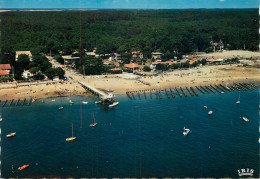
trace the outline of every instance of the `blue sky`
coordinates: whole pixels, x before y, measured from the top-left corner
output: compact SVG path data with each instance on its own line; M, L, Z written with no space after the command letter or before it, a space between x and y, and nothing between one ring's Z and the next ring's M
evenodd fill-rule
M111 9L116 8L137 9L170 9L193 8L259 8L259 0L0 0L0 9L11 8L80 8L85 9L92 8L90 9L103 8L107 8Z

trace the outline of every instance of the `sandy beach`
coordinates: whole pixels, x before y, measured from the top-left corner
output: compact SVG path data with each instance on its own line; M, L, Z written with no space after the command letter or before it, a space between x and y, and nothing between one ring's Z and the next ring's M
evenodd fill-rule
M163 89L171 87L179 87L202 86L212 84L222 84L238 82L254 82L258 83L260 80L260 69L253 67L244 67L240 64L234 64L232 65L205 66L189 69L191 70L176 70L164 73L157 76L146 77L142 77L132 74L107 75L91 76L82 77L81 75L77 75L70 71L66 71L66 77L70 76L74 79L62 84L58 82L46 85L47 82L39 83L25 83L20 84L12 83L2 83L0 86L0 97L1 101L15 99L13 100L28 98L35 98L37 99L55 96L90 95L85 89L78 84L78 81L84 82L94 87L104 91L110 91L116 94L124 94L128 91L135 91L149 89ZM142 82L144 82L151 85L144 85Z

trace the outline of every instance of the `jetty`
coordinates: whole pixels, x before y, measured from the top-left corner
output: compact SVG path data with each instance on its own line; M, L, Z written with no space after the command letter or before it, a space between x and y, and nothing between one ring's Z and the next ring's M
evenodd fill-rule
M93 94L97 96L99 96L99 97L102 102L102 103L111 102L112 102L115 96L112 93L108 93L108 94L102 91L87 84L83 82L78 81L79 84L85 89Z

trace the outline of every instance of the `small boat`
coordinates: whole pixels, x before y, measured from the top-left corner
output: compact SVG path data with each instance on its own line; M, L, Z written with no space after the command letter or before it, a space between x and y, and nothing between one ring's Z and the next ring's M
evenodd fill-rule
M53 102L55 102L55 99L50 100Z
M240 94L239 92L238 102L237 100L236 104L240 104Z
M207 106L204 106L205 109L207 109Z
M260 136L259 138L259 145L260 143Z
M73 137L73 123L72 126L72 137L66 138L66 141L71 141L76 139L76 137Z
M82 104L88 104L88 102L84 101L82 101Z
M109 107L113 107L118 105L120 103L118 102L113 102L113 103L109 105Z
M226 93L222 91L221 94L222 94Z
M212 115L213 113L213 111L209 111L208 114L208 115Z
M93 113L94 123L93 123L88 126L93 127L97 125L96 121L95 123L95 118Z
M190 131L190 129L186 129L184 126L183 130L184 128L183 134L184 136L188 135L188 134Z
M95 101L95 104L101 104L102 102L100 99L99 101Z
M71 100L69 100L69 104L73 104L75 103Z
M12 132L14 133L11 133L5 136L8 138L13 137L16 135L16 132Z
M249 122L249 119L245 117L243 117L243 119L245 122Z
M60 108L59 106L59 110L63 110L63 109L62 105Z
M2 120L1 114L0 113L0 123Z
M20 169L20 171L30 166L28 165L30 164L25 164L27 165L24 165L18 168L19 171Z

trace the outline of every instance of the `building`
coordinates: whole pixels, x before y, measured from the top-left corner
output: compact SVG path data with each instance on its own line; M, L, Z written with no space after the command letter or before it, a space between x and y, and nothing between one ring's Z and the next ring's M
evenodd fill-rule
M32 77L32 74L28 71L24 71L22 75L22 77L26 79Z
M75 65L75 62L81 58L79 57L73 57L70 55L65 55L67 56L62 56L62 57L64 60L64 64L69 65Z
M129 63L131 64L125 64L124 67L125 68L132 70L138 70L139 69L139 65L134 63Z
M120 61L121 63L121 54L115 53L111 55L108 60L111 61Z
M163 54L159 52L153 52L152 55L152 59L156 60L157 61L161 62L162 58L162 56Z
M132 54L132 58L135 59L143 59L143 53L142 53L139 51L132 51L131 54Z
M0 64L0 70L4 70L5 71L10 72L11 68L10 64Z
M0 77L9 77L9 72L4 70L0 70Z
M19 55L23 54L28 55L30 61L32 61L32 55L30 51L16 51L15 60L16 62L18 59Z

